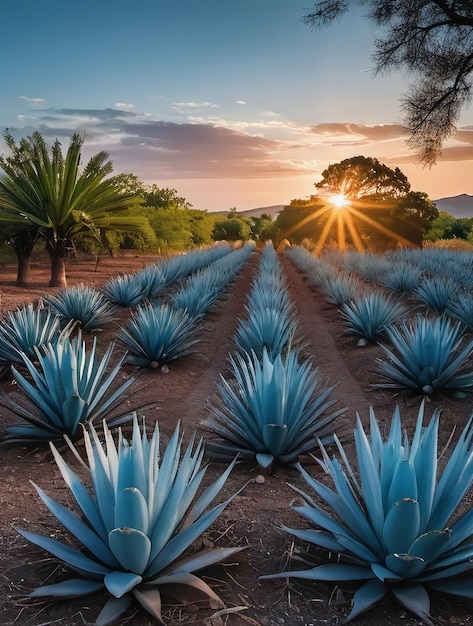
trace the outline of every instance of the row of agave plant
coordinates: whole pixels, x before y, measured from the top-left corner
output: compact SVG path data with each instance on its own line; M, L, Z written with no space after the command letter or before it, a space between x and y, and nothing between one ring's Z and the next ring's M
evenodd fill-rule
M334 489L313 478L296 461L303 447L293 438L293 454L272 454L280 462L295 463L316 497L294 487L305 503L293 508L313 526L307 529L282 527L286 532L329 553L328 563L306 569L262 575L262 579L295 577L315 581L362 581L347 621L370 608L390 590L401 604L431 625L428 589L472 598L473 586L467 573L473 568L473 510L458 518L457 509L473 481L473 426L470 419L440 476L438 469L438 412L424 428L422 404L412 442L402 430L399 411L395 410L388 438L383 440L374 412L370 416L369 438L358 418L354 435L358 468L349 463L347 450L334 433L330 438L335 450L334 458L319 437L322 467L333 479ZM186 588L193 599L202 596L221 604L219 596L195 573L236 553L240 548L216 548L190 553L186 550L214 521L240 490L219 505L212 504L235 466L234 458L219 478L202 492L200 488L205 473L203 440L192 440L183 451L179 424L164 450L160 444L157 424L149 438L145 423L135 415L130 439L120 429L115 439L106 424L101 437L90 422L84 430L87 464L72 441L68 445L89 476L92 487L91 492L50 442L53 454L62 475L77 503L79 517L35 486L44 504L83 548L79 549L52 538L18 529L22 535L63 562L75 575L60 582L41 586L29 595L34 598L67 598L106 592L109 596L95 624L108 624L120 618L134 600L163 625L161 592L167 589L173 595ZM240 366L233 382L222 381L220 388L227 426L237 431L248 431L243 444L223 446L224 458L257 441L261 424L267 446L262 450L253 448L253 456L264 465L270 460L269 446L287 436L284 430L292 430L291 435L312 433L312 447L317 440L319 421L314 421L311 398L318 396L318 380L306 362L299 363L300 351L292 348L292 338L279 354L264 345L259 354L237 351L232 361ZM255 304L250 297L247 312L250 319ZM264 258L273 256L265 248Z
M219 439L208 439L206 447L209 456L220 461L233 459L237 454L240 459L255 459L260 467L269 468L275 463L294 463L301 454L314 450L318 440L327 441L331 439L336 421L347 409L331 410L336 401L332 396L333 387L324 386L318 369L313 368L309 358L301 358L301 348L295 308L289 297L289 292L282 268L272 244L268 244L261 253L259 270L252 283L245 307L246 316L239 320L234 339L235 349L229 354L230 372L227 379L221 374L217 399L210 403L210 414L204 423Z
M473 306L472 292L460 287L453 279L445 276L435 279L424 278L418 284L415 295L432 293L430 300L425 294L422 301L430 309L423 313L418 312L418 303L406 304L406 298L399 295L400 289L386 293L387 283L386 278L402 272L401 262L386 270L386 258L378 257L378 266L370 254L371 263L365 262L363 276L377 277L378 286L365 282L356 273L349 273L342 268L340 256L338 268L331 262L314 257L305 249L300 247L288 250L287 254L296 265L305 272L310 282L327 294L328 300L339 307L347 332L358 339L358 345L364 345L368 342L379 342L387 358L378 360L380 379L374 386L429 396L445 391L459 397L473 390L473 371L466 365L473 350L473 340L467 338L468 325L465 318L472 313L473 308L463 315L454 315L454 311L467 307L468 298ZM455 284L457 299L441 311L434 303L439 301L446 284ZM354 258L362 256L352 252L350 258L345 260L345 266L354 267ZM419 268L409 265L420 281L423 274Z
M22 420L21 424L8 425L1 437L3 442L54 440L66 435L74 439L82 434L82 425L88 422L98 424L109 418L111 426L117 426L130 419L129 415L110 417L122 403L125 394L136 380L136 376L131 376L123 383L114 389L117 376L123 364L128 362L141 367L159 367L185 355L199 341L195 336L199 321L224 288L240 270L252 252L252 247L248 246L223 255L219 252L214 259L203 251L202 256L207 259L206 267L193 272L186 282L170 295L170 303L152 299L135 306L130 321L117 332L118 340L124 351L112 367L115 343L111 341L103 355L99 355L96 334L90 348L83 337L83 328L88 329L88 321L96 329L112 322L112 304L105 305L100 292L83 285L64 290L56 296L44 297L44 307L34 308L32 304L8 313L0 321L0 349L2 357L12 363L10 370L17 387L22 391L22 397L18 400L0 387L0 396L5 407ZM196 265L181 261L185 256L179 256L175 262L167 261L166 266L175 265L174 274L183 276L183 267L193 271ZM204 291L205 302L196 291L196 283Z

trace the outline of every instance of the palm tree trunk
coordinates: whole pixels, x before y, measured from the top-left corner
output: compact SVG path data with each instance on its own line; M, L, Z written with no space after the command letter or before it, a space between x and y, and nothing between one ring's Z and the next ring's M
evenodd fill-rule
M57 287L66 288L67 286L66 271L66 259L69 251L68 242L66 239L59 238L54 241L47 240L47 246L51 262L50 287Z
M20 287L24 287L32 283L31 260L31 254L37 238L37 232L36 228L31 230L20 233L11 239L12 247L17 257L17 276L16 285Z

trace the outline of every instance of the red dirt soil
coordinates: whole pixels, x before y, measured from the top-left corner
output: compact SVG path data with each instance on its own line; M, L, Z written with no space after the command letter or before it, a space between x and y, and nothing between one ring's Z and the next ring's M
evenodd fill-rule
M209 580L225 603L225 611L191 605L167 607L164 616L167 624L199 624L211 626L269 626L332 625L342 623L350 608L351 585L303 584L294 580L259 581L259 576L288 569L292 558L302 558L307 547L279 529L281 523L291 527L305 527L305 521L289 507L300 500L287 483L309 490L292 468L278 467L274 473L265 475L262 483L253 481L259 469L251 464L241 464L234 469L220 497L220 501L250 481L201 540L205 545L246 546L230 564L208 573ZM90 597L51 604L24 600L24 594L62 571L60 566L44 552L28 543L15 531L15 527L63 538L66 534L41 502L30 482L34 481L48 494L74 508L74 501L46 447L12 445L1 449L0 480L0 624L30 626L50 623L72 626L94 621L104 601L103 597ZM188 439L195 429L199 435L210 436L201 423L208 413L207 402L215 393L219 375L228 371L228 358L239 317L244 317L244 303L258 263L258 254L254 256L206 315L198 330L199 342L194 353L170 365L168 374L158 370L146 371L135 384L136 391L126 399L129 410L141 407L149 425L158 420L161 433L170 436L179 420ZM419 405L371 387L377 377L376 358L382 355L379 346L356 347L356 342L346 337L340 315L288 260L281 256L291 296L297 310L300 333L307 345L305 352L329 384L337 384L333 393L339 405L347 407L344 424L354 425L357 411L366 425L371 404L379 421L388 424L397 401L400 407L404 426L412 431ZM95 259L71 261L67 269L69 287L80 282L98 287L115 274L131 272L155 261L156 257L129 256L102 259L96 268ZM49 268L44 265L33 265L34 285L28 288L15 288L15 266L7 264L0 271L1 312L58 291L48 288ZM354 622L360 626L387 624L413 626L421 622L388 597ZM446 443L454 425L461 430L471 412L472 400L444 400L427 404L427 418L438 405L443 408L440 448ZM432 614L450 624L470 624L472 603L457 603L456 599L432 598ZM134 607L119 623L146 626L156 623ZM301 461L312 475L324 480L319 466L309 456ZM99 344L103 349L116 335L116 326L99 333ZM224 469L211 462L207 478L213 481ZM0 405L0 429L13 417ZM123 377L136 373L132 366L124 366ZM66 460L76 469L72 455L66 451ZM2 381L3 388L11 391L11 381ZM122 324L128 317L125 311L117 322ZM296 560L290 568L299 567Z

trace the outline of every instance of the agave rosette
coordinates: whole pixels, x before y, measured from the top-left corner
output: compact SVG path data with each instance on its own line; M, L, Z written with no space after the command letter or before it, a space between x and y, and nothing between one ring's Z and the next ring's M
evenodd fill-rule
M29 597L77 597L103 590L111 594L95 623L102 625L109 624L120 616L134 599L162 625L161 594L163 587L177 586L178 596L186 586L191 594L223 604L211 587L194 573L225 559L243 548L219 548L202 550L190 555L182 555L187 549L216 519L237 494L233 495L224 502L209 508L223 486L232 468L233 462L218 479L198 495L206 467L202 466L203 442L192 439L181 458L182 438L178 424L160 460L158 424L149 440L144 421L141 428L136 414L133 419L132 439L128 441L120 430L117 444L105 423L103 446L92 424L84 431L85 447L93 490L92 496L52 443L51 447L56 462L81 511L81 518L34 485L42 500L56 518L84 548L85 552L46 536L19 529L19 533L31 542L50 553L80 575L60 582L38 587Z
M299 350L291 350L283 358L280 353L272 360L264 348L261 360L256 353L230 356L233 380L229 382L222 375L219 387L220 397L210 406L211 414L203 423L221 438L207 441L206 448L209 457L220 460L228 460L238 454L241 459L255 458L260 466L269 467L277 460L283 463L294 463L299 455L314 449L318 438L327 441L331 439L336 419L345 412L345 408L330 412L336 400L330 397L333 387L324 387L320 382L318 370L312 368L308 360L299 363Z
M40 308L34 308L32 303L12 311L8 311L0 320L0 359L11 362L23 363L22 352L31 358L36 358L35 347L56 342L61 332L61 320L57 314L48 309Z
M116 306L112 306L111 302L105 297L103 293L87 285L80 284L60 290L57 295L47 295L43 296L44 305L50 309L60 317L63 323L76 322L83 330L94 331L100 330L112 322L116 311Z
M437 447L439 412L435 411L427 427L423 426L423 403L419 410L416 428L411 443L402 431L399 410L395 409L387 441L383 439L373 411L370 416L370 440L366 434L358 417L355 432L358 473L351 466L342 445L336 440L341 460L330 458L322 444L323 465L335 485L334 491L300 468L302 476L324 504L320 504L300 489L293 487L305 499L305 504L293 508L314 525L314 529L283 529L293 535L338 555L336 561L305 570L285 572L263 576L267 579L293 577L314 581L363 581L355 595L347 622L376 604L390 590L400 604L431 625L429 589L473 599L473 581L471 576L461 577L473 570L473 508L458 519L457 508L473 482L473 416L469 419L442 473L438 478Z
M197 319L190 316L185 310L177 309L167 304L154 305L149 302L139 306L132 314L132 318L125 327L121 328L118 334L118 338L128 351L125 362L142 367L156 368L171 361L189 354L190 350L199 340L193 336L196 328Z
M392 347L381 345L389 359L385 361L379 360L380 371L384 380L374 386L385 388L403 389L430 396L441 390L448 390L457 395L473 391L473 371L467 367L466 363L473 349L473 340L463 342L463 329L460 321L453 321L444 315L432 318L418 315L414 320L402 320L399 326L391 326L386 329L386 335Z
M92 347L88 349L80 331L77 336L72 338L62 334L55 344L49 344L35 349L39 368L22 352L22 359L31 377L23 376L16 368L12 367L13 376L24 396L24 402L16 401L0 387L0 396L5 406L27 423L7 426L2 438L2 442L23 441L48 441L62 438L64 434L74 438L82 434L81 425L90 422L99 422L110 416L111 412L123 402L124 393L134 381L135 377L130 377L123 384L111 390L123 362L124 356L108 371L115 344L110 343L104 354L100 357L97 351L97 340L94 336ZM130 420L130 415L113 420Z
M378 291L373 292L360 295L356 300L352 301L348 304L343 304L341 311L344 323L347 328L347 332L361 338L376 342L385 332L388 327L406 315L407 311L405 307L390 295L386 295Z

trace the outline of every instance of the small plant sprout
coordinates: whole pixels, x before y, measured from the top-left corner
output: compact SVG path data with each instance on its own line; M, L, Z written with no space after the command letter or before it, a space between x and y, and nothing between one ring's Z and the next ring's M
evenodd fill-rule
M332 479L335 490L315 479L300 467L301 474L321 502L294 486L306 503L293 508L314 526L306 529L282 528L295 537L328 551L333 556L328 563L307 569L277 573L261 577L267 579L292 577L312 581L360 581L361 585L354 595L352 607L346 621L350 621L377 603L390 591L398 602L428 625L433 626L428 590L468 598L473 598L473 588L469 574L473 568L473 508L460 517L457 508L473 482L473 416L469 419L442 473L438 476L438 432L439 412L435 411L427 427L423 426L424 404L419 411L415 431L411 442L402 430L399 410L395 409L387 441L383 439L373 411L370 416L370 440L366 434L358 417L355 432L355 440L358 471L350 465L346 451L335 437L340 459L330 456L321 444L324 469Z
M34 485L41 499L58 521L84 547L83 551L47 536L17 529L26 539L48 552L78 574L63 581L38 587L28 596L32 598L65 598L82 596L101 591L108 593L109 597L94 624L102 626L112 623L122 615L134 600L162 625L161 593L164 589L180 601L200 599L215 601L221 607L223 602L205 581L194 573L224 560L243 548L214 548L183 554L213 523L238 492L222 503L209 508L223 486L233 467L233 462L218 479L198 495L206 468L202 466L203 442L191 440L181 459L182 436L177 426L164 452L159 458L159 431L157 423L149 440L144 421L141 429L136 414L133 419L132 439L128 441L120 429L117 444L105 423L103 444L91 424L83 431L88 463L84 468L89 472L93 490L91 495L71 468L60 455L54 445L50 444L57 465L81 512L80 517L49 496L39 486ZM70 443L75 456L79 456L74 446Z

